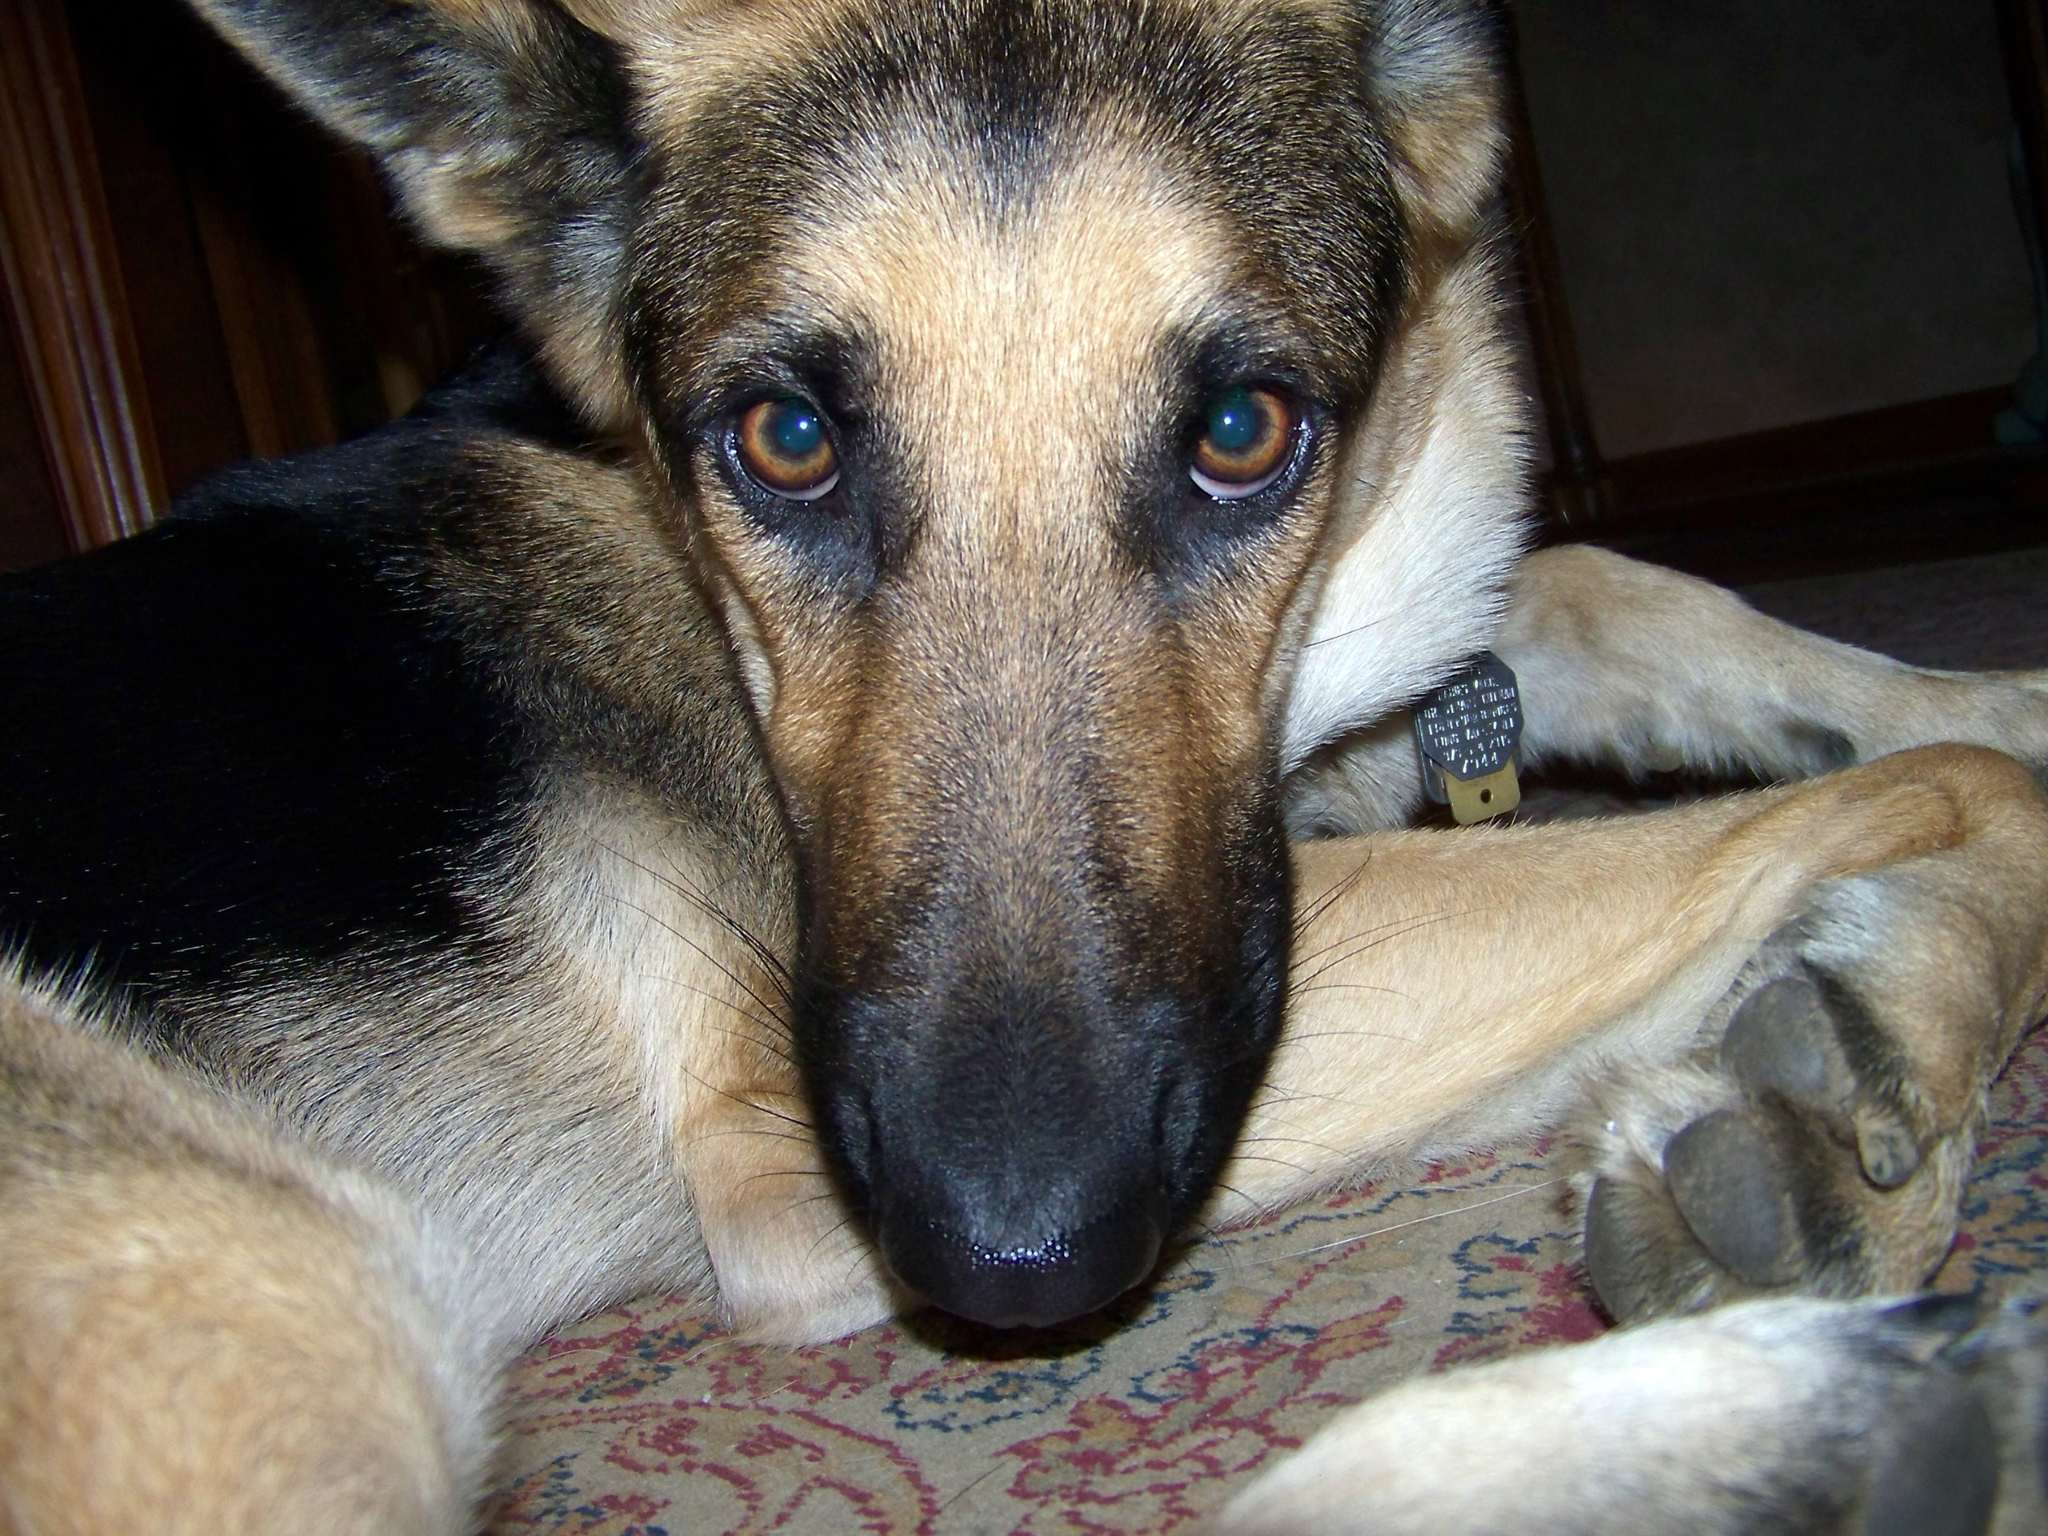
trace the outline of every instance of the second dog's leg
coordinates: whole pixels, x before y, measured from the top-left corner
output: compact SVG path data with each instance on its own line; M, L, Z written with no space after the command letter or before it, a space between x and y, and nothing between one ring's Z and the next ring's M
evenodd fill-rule
M1677 770L1778 780L1803 778L1920 745L1951 741L1998 748L2038 766L2048 763L2048 673L1959 673L1919 668L1798 630L1758 612L1722 587L1591 547L1544 550L1523 561L1494 648L1518 674L1525 716L1523 766L1560 762L1609 764L1631 775ZM1423 798L1407 714L1403 712L1346 740L1296 776L1291 817L1301 832L1366 829L1403 823L1421 809Z
M2048 674L1946 672L1916 667L1813 635L1769 618L1718 586L1587 546L1547 550L1524 561L1497 648L1523 680L1533 757L1610 762L1628 770L1750 771L1771 779L1803 777L1941 740L1995 747L2036 764L2048 762Z
M2048 979L2048 802L2019 763L1984 750L1933 747L1818 780L1651 816L1562 826L1392 835L1303 845L1293 1012L1263 1100L1255 1109L1220 1217L1285 1203L1395 1159L1476 1144L1563 1119L1605 1077L1602 1161L1589 1241L1596 1282L1618 1312L1658 1311L1789 1286L1841 1292L1912 1288L1946 1251L1988 1084L2041 1006Z

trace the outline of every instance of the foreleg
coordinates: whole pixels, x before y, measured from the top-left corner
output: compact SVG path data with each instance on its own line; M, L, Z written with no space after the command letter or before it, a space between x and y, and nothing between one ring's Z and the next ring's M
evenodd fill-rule
M101 1038L49 1000L0 981L0 1363L0 1530L30 1536L121 1531L264 1536L451 1536L470 1527L488 1476L496 1366L464 1314L462 1256L443 1249L396 1194L304 1156L217 1095Z
M1595 1094L1598 1179L1590 1191L1592 1271L1606 1301L1622 1314L1686 1307L1785 1286L1852 1292L1912 1289L1946 1252L1988 1085L2041 1007L2048 982L2048 800L2011 758L1970 748L1930 748L1813 781L1632 819L1456 833L1405 833L1300 846L1300 933L1290 1025L1217 1213L1223 1219L1286 1203L1397 1160L1492 1141L1561 1120Z
M1601 1536L1755 1536L1794 1531L1879 1536L2011 1536L2040 1531L2048 1512L2048 1325L2031 1303L2018 1302L1967 1336L1968 1303L1936 1299L1901 1303L1773 1299L1398 1385L1334 1420L1295 1455L1244 1489L1208 1527L1211 1536L1472 1536L1509 1529Z
M2048 762L2048 673L1963 673L1920 668L1811 634L1766 616L1719 586L1585 545L1544 551L1523 562L1497 648L1523 681L1529 721L1526 745L1531 761L1607 762L1631 773L1682 769L1703 773L1751 773L1768 780L1806 777L1917 746L1946 741L1993 747L2037 765Z

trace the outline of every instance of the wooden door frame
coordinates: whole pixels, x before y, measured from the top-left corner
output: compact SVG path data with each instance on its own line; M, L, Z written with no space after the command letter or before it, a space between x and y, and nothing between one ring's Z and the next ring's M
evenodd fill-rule
M69 28L60 0L0 0L0 274L4 274L8 312L67 536L74 551L88 550L149 527L166 503L163 470Z

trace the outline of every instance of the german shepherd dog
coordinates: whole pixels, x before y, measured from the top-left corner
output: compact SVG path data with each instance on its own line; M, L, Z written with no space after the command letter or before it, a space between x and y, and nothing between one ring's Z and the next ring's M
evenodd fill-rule
M1965 1336L1950 1308L1847 1299L1912 1292L1949 1246L1987 1090L2048 991L2048 678L1927 673L1788 630L1713 588L1584 548L1524 557L1526 412L1501 303L1499 90L1488 13L1446 0L199 0L214 23L335 131L373 150L419 229L492 265L532 352L490 357L393 428L305 460L232 472L134 541L4 584L0 914L14 966L0 1010L0 1527L16 1532L459 1532L489 1487L497 1373L549 1326L635 1292L697 1286L758 1337L831 1338L922 1301L997 1327L1073 1318L1142 1281L1191 1222L1237 1219L1396 1163L1581 1115L1588 1267L1615 1314L1672 1321L1394 1391L1216 1516L1236 1531L2021 1531L2042 1519L2045 1330L2021 1307ZM1521 674L1528 760L1756 773L1776 786L1634 820L1454 833L1398 830L1424 795L1403 711L1489 647Z

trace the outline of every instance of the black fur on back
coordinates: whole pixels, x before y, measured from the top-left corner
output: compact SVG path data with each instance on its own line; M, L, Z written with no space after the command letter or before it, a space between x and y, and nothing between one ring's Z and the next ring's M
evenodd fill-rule
M176 1020L178 1002L356 952L484 942L464 893L492 868L516 861L520 810L534 792L535 745L515 706L477 661L421 548L423 528L442 517L466 447L493 432L572 445L576 428L519 357L491 355L391 428L325 452L233 470L183 498L160 527L83 559L0 578L0 941L37 973L87 976Z

